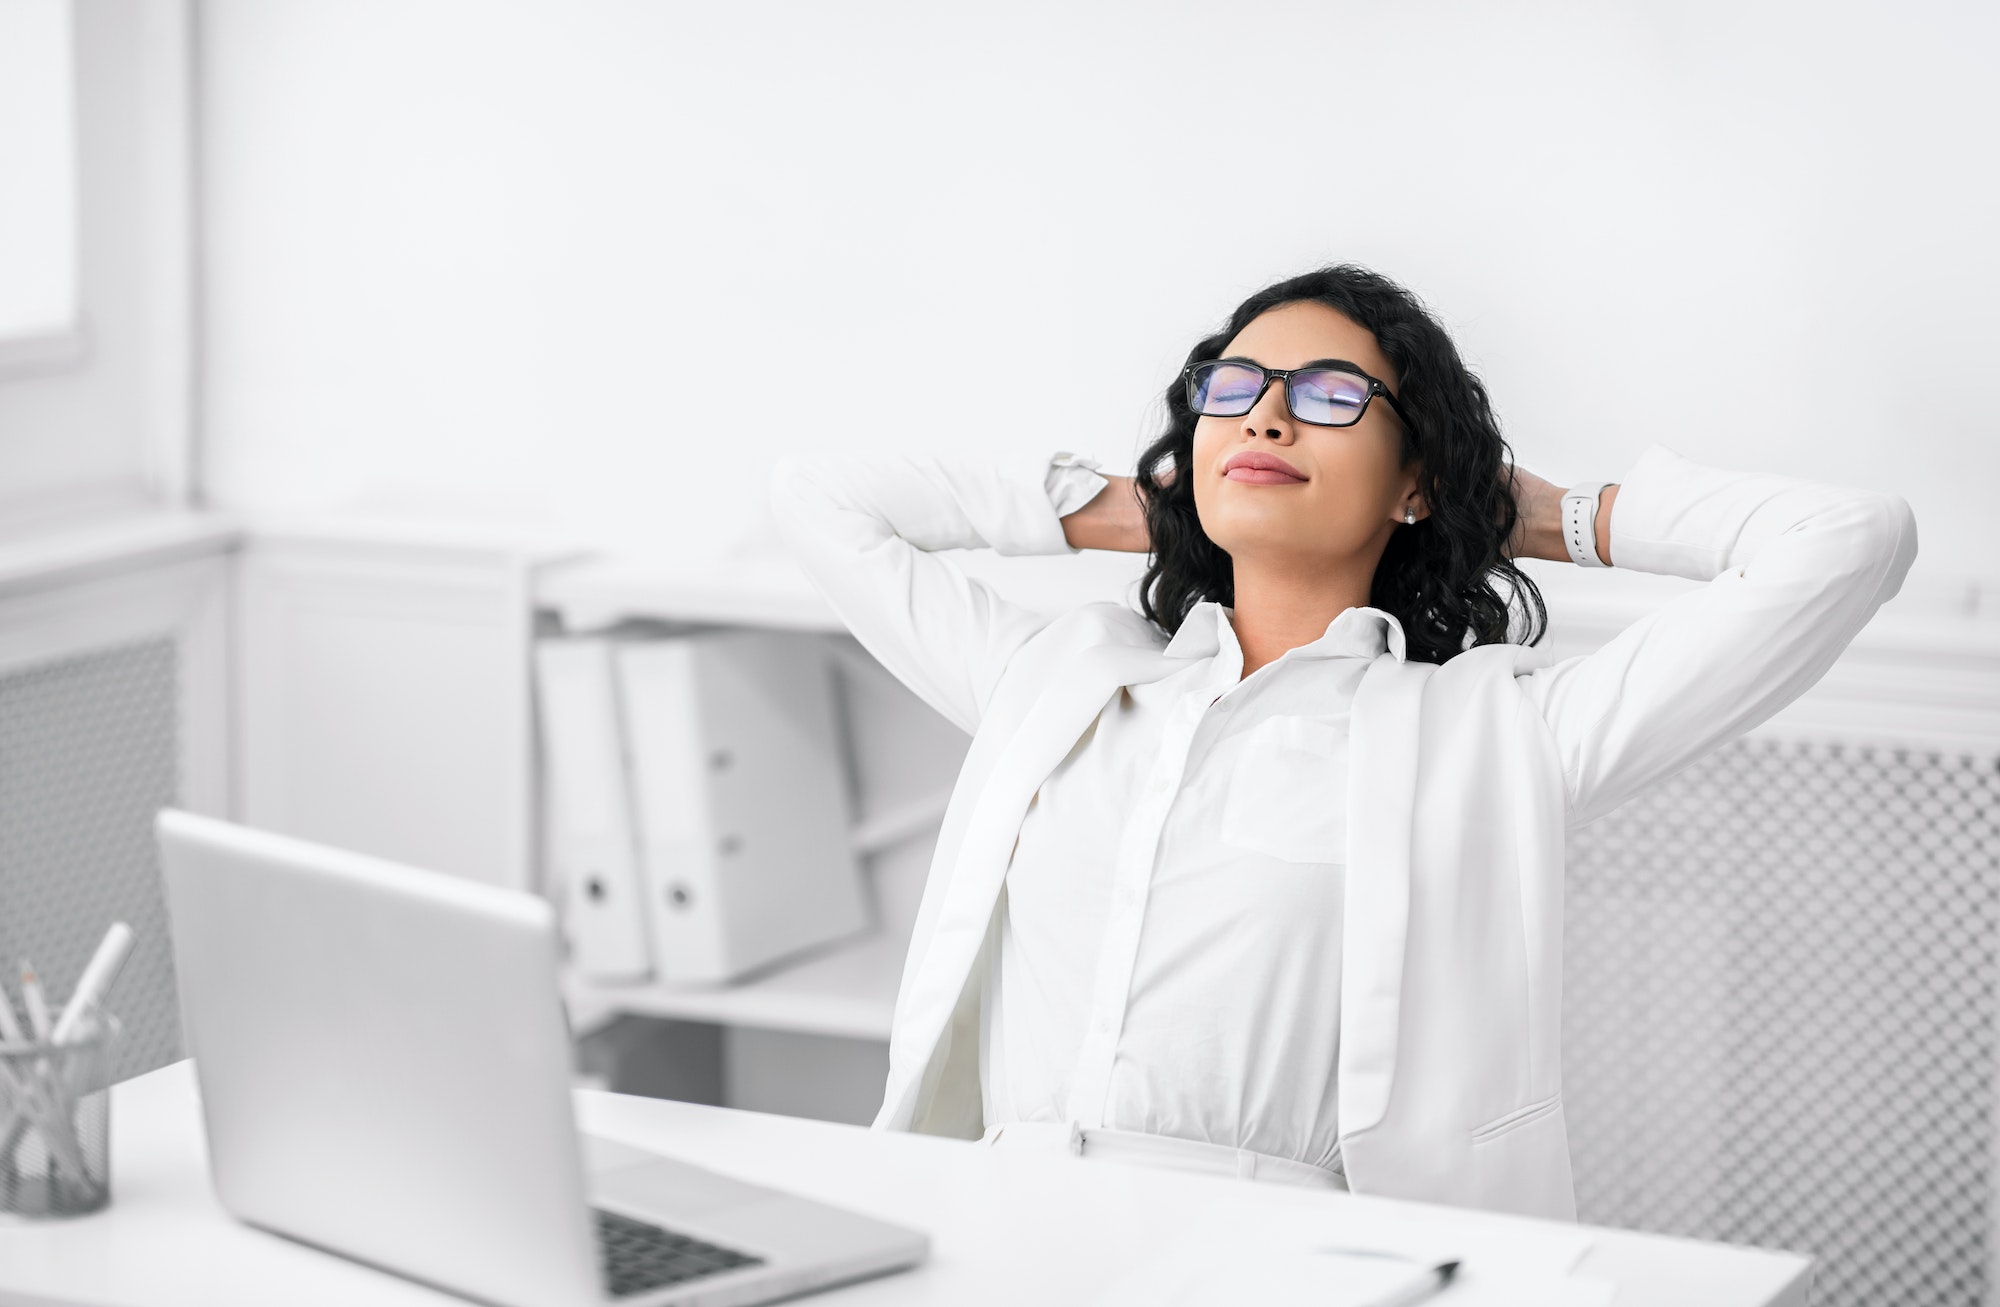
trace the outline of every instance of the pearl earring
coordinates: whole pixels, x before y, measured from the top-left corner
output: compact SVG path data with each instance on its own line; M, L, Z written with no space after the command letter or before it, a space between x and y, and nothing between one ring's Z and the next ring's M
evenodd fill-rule
M1405 516L1406 523L1414 525L1415 519L1414 508L1406 507Z

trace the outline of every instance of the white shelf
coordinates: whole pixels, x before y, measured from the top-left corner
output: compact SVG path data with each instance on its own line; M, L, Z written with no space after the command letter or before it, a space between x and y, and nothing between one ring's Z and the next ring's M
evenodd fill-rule
M735 1026L887 1042L907 943L891 933L877 931L788 966L782 966L735 985L711 989L677 989L654 984L625 985L593 982L574 976L565 976L564 993L574 1027L581 1031L619 1014L665 1017Z
M840 632L846 628L797 566L784 557L760 556L677 563L656 560L603 557L546 570L536 581L536 605L556 612L571 633L599 630L626 620L646 619L824 632Z
M535 580L536 604L559 615L565 628L574 633L599 630L625 620L647 619L843 633L847 628L790 555L762 550L687 561L607 555L544 570ZM1141 555L1087 551L1075 555L1001 556L990 550L960 550L949 555L969 577L988 583L1003 597L1033 609L1056 612L1095 601L1130 602L1146 561Z

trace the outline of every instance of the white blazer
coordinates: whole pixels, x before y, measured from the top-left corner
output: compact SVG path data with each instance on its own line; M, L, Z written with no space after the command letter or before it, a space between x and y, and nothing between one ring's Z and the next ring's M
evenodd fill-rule
M1812 685L1901 583L1917 551L1914 515L1899 496L1698 465L1655 443L1623 478L1610 523L1614 565L1708 582L1643 617L1599 650L1557 662L1543 649L1510 643L1471 649L1438 666L1380 655L1365 673L1353 703L1337 1092L1339 1143L1352 1191L1573 1220L1560 1050L1565 834L1767 718ZM1119 687L1154 680L1183 664L1162 654L1168 636L1127 606L1101 601L1051 615L1015 606L939 553L988 545L1001 554L1072 553L1044 486L1047 454L998 460L885 454L791 456L775 467L770 503L783 540L860 643L917 695L973 736L937 841L897 999L885 1096L875 1127L975 1138L982 1133L978 1027L985 949L996 946L998 896L1028 801Z

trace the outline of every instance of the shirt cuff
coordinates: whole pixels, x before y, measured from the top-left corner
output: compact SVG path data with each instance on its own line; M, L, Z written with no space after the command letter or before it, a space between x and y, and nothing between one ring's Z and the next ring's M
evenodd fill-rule
M994 512L974 518L980 539L1002 555L1075 554L1082 551L1069 544L1060 517L1087 502L1108 481L1093 470L1099 465L1096 459L1062 450L1051 456L1023 447L1004 456L990 485L1003 499Z
M1620 488L1612 510L1610 530L1611 557L1620 568L1709 581L1730 567L1730 555L1755 504L1775 487L1794 484L1766 474L1749 473L1698 463L1657 442L1650 444L1619 483Z
M1108 479L1099 473L1102 464L1097 459L1064 451L1059 451L1050 457L1044 477L1044 487L1056 515L1059 519L1081 508L1093 500L1108 483Z

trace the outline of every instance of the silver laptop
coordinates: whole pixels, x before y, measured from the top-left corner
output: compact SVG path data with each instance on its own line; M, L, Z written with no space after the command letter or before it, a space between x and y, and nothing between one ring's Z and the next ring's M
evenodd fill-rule
M926 1235L576 1131L572 1110L569 1037L558 989L558 939L552 911L543 899L167 809L157 817L185 1036L196 1063L214 1182L221 1204L240 1220L463 1295L500 1304L724 1307L766 1301L915 1264L928 1254Z

